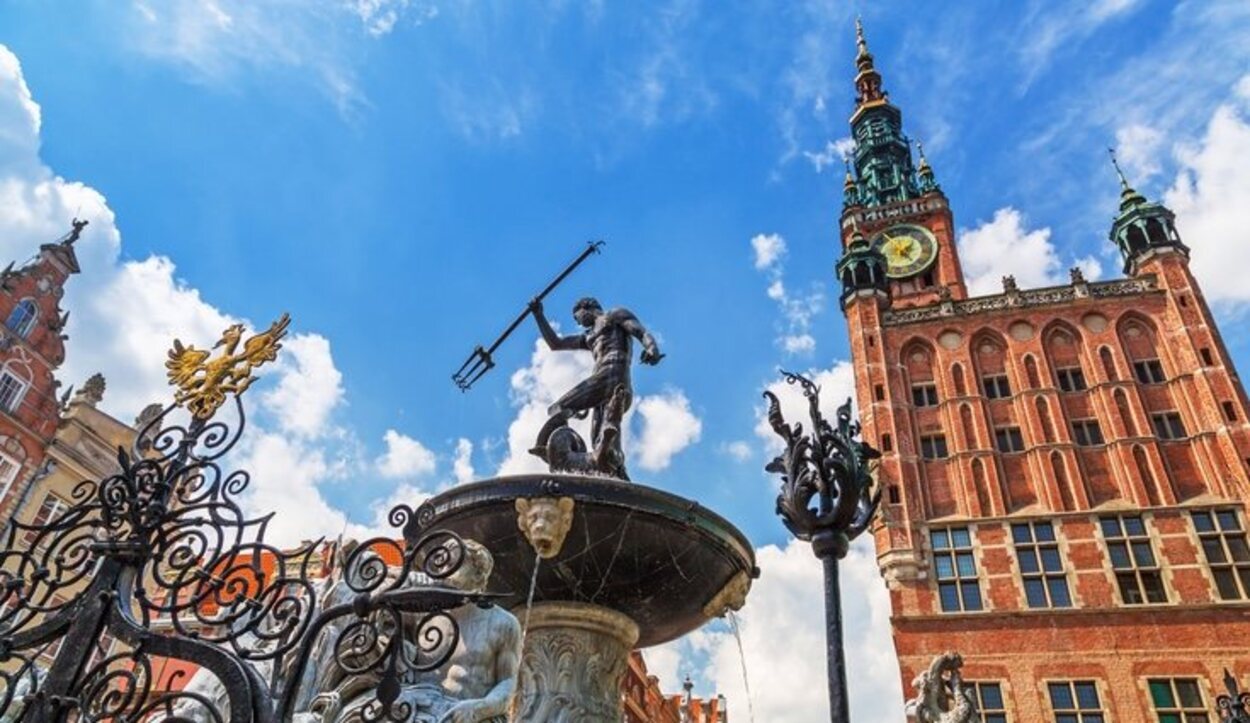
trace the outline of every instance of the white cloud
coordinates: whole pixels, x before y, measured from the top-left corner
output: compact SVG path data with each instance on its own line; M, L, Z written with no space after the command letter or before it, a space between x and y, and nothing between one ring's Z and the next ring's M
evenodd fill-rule
M552 352L542 341L538 339L529 365L515 372L510 380L513 403L518 407L517 415L508 427L508 452L498 471L500 475L546 471L546 463L527 452L533 445L541 427L548 417L547 408L560 396L592 373L592 361L589 354ZM587 422L574 420L572 425L586 439L589 435Z
M515 372L511 379L511 395L518 412L508 429L508 451L496 474L503 475L546 471L546 463L529 453L543 424L548 418L548 409L558 398L592 373L593 363L589 353L552 352L538 339L529 365ZM689 410L689 402L680 388L657 395L637 396L623 423L623 444L631 459L644 469L654 471L667 467L672 457L696 441L701 433L701 421ZM569 424L589 441L589 420L573 420ZM634 421L635 417L642 417L640 431Z
M1141 4L1141 0L1097 0L1091 3L1087 0L1069 0L1064 4L1046 3L1036 7L1046 9L1045 14L1031 14L1026 27L1028 35L1016 44L1026 69L1026 86L1046 69L1055 53L1063 50L1072 51L1104 24L1129 13Z
M823 150L817 152L803 151L803 155L811 162L816 172L821 174L826 167L837 164L853 152L855 145L854 139L850 137L844 137L837 140L827 141ZM823 102L820 107L823 109Z
M213 344L227 326L241 320L203 300L198 290L178 279L173 261L163 256L121 261L121 236L105 197L93 188L57 176L39 158L40 111L23 78L20 63L8 49L0 45L0 258L19 260L30 258L40 245L62 236L75 216L91 221L75 246L82 271L67 281L63 307L70 312L66 361L56 376L69 383L80 382L96 371L103 373L109 385L102 408L127 422L149 403L169 401L171 392L165 380L165 352L175 337L204 348ZM253 474L241 502L250 516L281 510L271 523L268 538L282 545L351 528L344 513L327 502L318 486L343 475L357 454L351 434L331 425L332 412L342 404L341 375L334 366L328 340L314 334L300 332L289 337L277 362L264 367L256 389L248 395L250 427L229 467L247 469Z
M765 294L777 303L781 313L784 330L777 340L778 345L789 355L809 355L815 351L816 340L809 332L813 317L822 311L824 306L824 293L820 285L815 285L805 294L793 295L787 288L784 281L784 261L787 251L787 245L783 237L776 233L768 234L761 233L754 236L750 241L754 254L754 267L765 274L770 281Z
M1161 171L1160 156L1163 138L1163 134L1155 128L1139 123L1131 123L1116 130L1116 152L1118 161L1132 184L1142 184Z
M664 394L644 397L637 402L636 409L642 421L642 429L636 440L635 447L639 465L643 470L658 471L668 467L673 456L700 439L702 431L702 422L690 409L689 401L681 391L671 391Z
M748 442L740 440L735 440L722 445L721 450L723 452L733 459L738 462L744 462L749 460L753 455L753 450Z
M1164 195L1164 201L1177 215L1178 229L1185 243L1193 249L1192 266L1207 298L1214 302L1244 303L1250 301L1250 286L1245 283L1243 270L1250 261L1250 243L1246 243L1246 229L1250 227L1250 206L1245 202L1250 190L1250 75L1246 75L1238 84L1233 98L1216 109L1205 129L1205 134L1197 143L1182 145L1176 151L1180 170L1174 183Z
M346 114L351 115L367 102L357 86L355 66L358 59L352 45L358 30L375 37L389 34L403 16L410 13L419 24L438 15L433 5L405 0L161 0L135 0L124 17L126 38L136 51L152 59L168 62L188 72L194 80L228 86L234 83L241 70L287 71L316 85Z
M810 369L800 372L820 388L820 409L825 418L833 422L836 418L836 409L854 395L854 368L849 361L839 360L827 369ZM765 389L778 397L784 419L791 424L802 422L805 429L811 429L808 400L803 396L803 389L797 384L790 384L780 377L766 384ZM777 454L784 445L769 424L767 417L767 404L762 401L757 408L755 434L765 442L770 453Z
M262 404L276 415L281 430L304 436L319 436L326 433L331 413L343 402L342 374L334 364L328 340L318 335L300 334L287 338L276 364L277 369L291 371L280 376L278 384L262 395Z
M756 551L761 578L755 582L745 607L738 613L743 657L731 631L722 623L710 625L673 644L647 651L647 660L666 690L678 690L678 676L699 662L695 671L703 687L725 695L736 719L746 720L748 710L753 708L754 720L771 723L811 723L828 717L822 566L806 543L792 540L784 549L770 545ZM852 719L869 723L893 723L903 719L903 703L898 668L890 632L890 600L878 571L871 539L865 536L853 543L849 555L839 563L842 590L855 592L843 595L844 641L847 663ZM744 656L751 695L750 704L743 676Z
M786 244L783 237L775 233L771 234L758 234L751 239L751 245L754 251L755 257L754 265L757 270L771 269L782 257L786 251Z
M1002 293L1002 276L1013 275L1020 288L1047 286L1067 283L1067 272L1050 240L1051 232L1049 228L1027 230L1024 216L1014 208L1006 207L997 210L991 220L971 229L961 229L958 241L958 249L970 296ZM1075 262L1091 280L1101 277L1101 265L1095 258L1087 256Z
M377 460L377 469L382 476L394 479L409 479L430 474L435 470L436 464L435 454L419 441L389 428L382 437L387 449Z
M453 473L457 484L464 484L475 480L475 471L472 462L473 444L468 438L458 438L455 455L453 462Z

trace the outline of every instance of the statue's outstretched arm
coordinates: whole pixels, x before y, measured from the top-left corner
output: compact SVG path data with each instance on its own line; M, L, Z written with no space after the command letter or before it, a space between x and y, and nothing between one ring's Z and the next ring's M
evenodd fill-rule
M556 351L569 350L579 350L587 348L584 335L579 334L567 336L561 336L555 332L545 315L542 301L534 298L529 304L529 309L535 320L543 339L551 349Z
M643 348L641 359L642 363L651 365L658 364L664 355L659 350L658 345L653 336L647 331L633 314L627 311L622 314L621 325L631 335L639 340Z

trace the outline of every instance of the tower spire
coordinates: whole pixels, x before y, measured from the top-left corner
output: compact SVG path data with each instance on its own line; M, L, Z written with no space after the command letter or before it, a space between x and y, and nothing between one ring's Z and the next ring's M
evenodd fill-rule
M856 113L867 105L882 103L886 101L886 94L881 88L882 81L880 73L875 69L874 60L870 51L864 33L862 20L857 17L856 22L856 38L857 52L855 61L857 70L855 81L857 96Z
M1118 162L1114 148L1109 147L1108 150L1113 166L1119 178L1121 185L1121 201L1120 205L1121 213L1125 212L1132 208L1146 204L1147 201L1145 197L1134 189L1129 183Z

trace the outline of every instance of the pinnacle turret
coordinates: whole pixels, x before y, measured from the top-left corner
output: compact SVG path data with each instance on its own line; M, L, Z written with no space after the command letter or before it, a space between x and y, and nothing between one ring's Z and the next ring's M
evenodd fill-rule
M1175 217L1172 211L1160 203L1152 202L1132 187L1119 164L1113 149L1108 149L1113 166L1121 183L1121 194L1118 214L1113 222L1109 237L1118 247L1124 259L1124 273L1134 276L1141 261L1160 252L1177 251L1188 257L1189 249L1181 240L1175 226Z

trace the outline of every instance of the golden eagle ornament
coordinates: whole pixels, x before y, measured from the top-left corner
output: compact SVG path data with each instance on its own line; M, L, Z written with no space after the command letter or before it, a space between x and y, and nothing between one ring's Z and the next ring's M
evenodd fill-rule
M284 314L265 331L242 341L244 326L237 323L226 329L212 349L223 349L219 356L212 358L212 350L201 350L175 339L165 364L169 381L176 388L175 403L185 407L195 418L203 420L211 418L226 400L227 394L241 395L255 380L254 371L264 363L275 360L290 322L289 314Z

